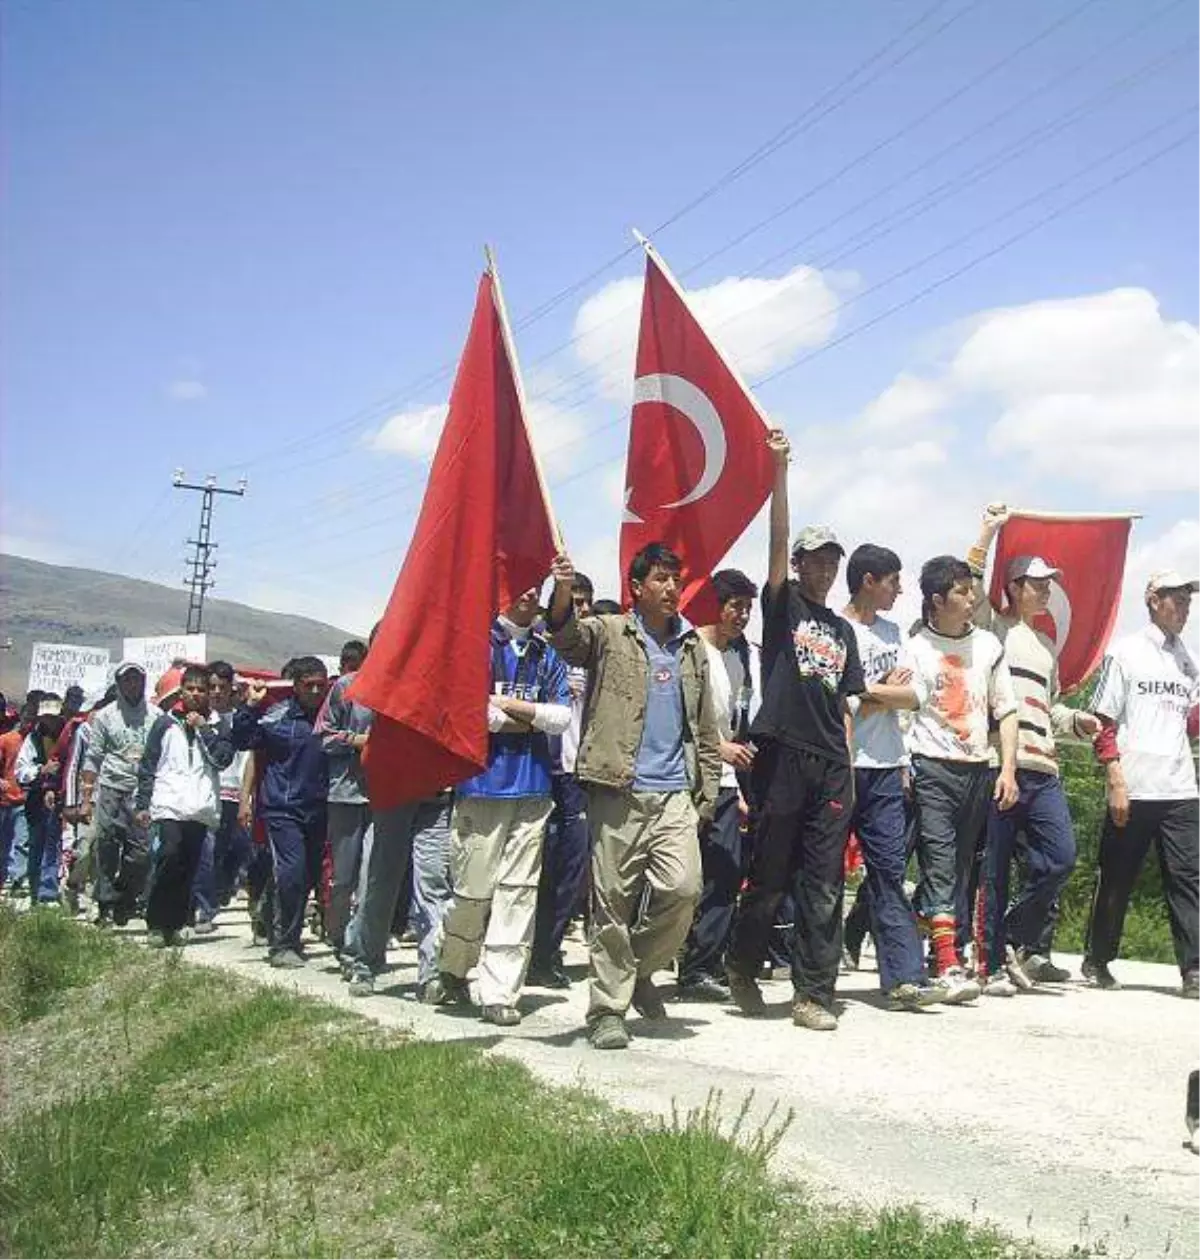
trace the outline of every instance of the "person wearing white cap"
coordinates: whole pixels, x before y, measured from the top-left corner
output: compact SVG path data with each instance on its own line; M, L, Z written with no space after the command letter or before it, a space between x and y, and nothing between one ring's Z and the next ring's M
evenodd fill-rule
M1150 624L1114 644L1103 664L1091 706L1103 725L1094 747L1106 769L1108 809L1100 840L1098 877L1089 923L1083 972L1100 989L1120 988L1108 965L1117 957L1130 894L1152 841L1157 847L1164 893L1185 998L1200 998L1198 899L1200 880L1200 800L1187 729L1189 716L1200 695L1197 668L1180 637L1188 619L1192 596L1200 587L1200 581L1172 570L1153 573L1144 592Z
M97 873L95 892L99 922L125 923L134 913L149 870L149 835L133 814L138 770L146 742L160 710L145 699L146 677L144 666L128 659L117 666L114 675L117 691L116 702L103 710L92 724L92 733L81 774L80 822L94 821L93 841Z
M1001 639L1018 706L1017 784L1020 796L1011 810L990 809L983 869L980 881L976 921L982 924L978 961L980 975L986 978L985 994L1012 997L1018 989L1030 989L1036 979L1066 978L1039 949L1053 916L1054 907L1076 864L1076 839L1057 760L1055 735L1092 738L1100 728L1096 717L1060 703L1057 658L1052 641L1033 624L1049 607L1053 586L1062 572L1040 556L1014 556L1005 568L1005 610L994 610L985 593L981 559L993 534L1010 515L1005 505L995 504L986 509L980 543L969 553L978 601L974 621ZM1026 836L1026 878L1017 899L1009 906L1010 872L1019 831Z

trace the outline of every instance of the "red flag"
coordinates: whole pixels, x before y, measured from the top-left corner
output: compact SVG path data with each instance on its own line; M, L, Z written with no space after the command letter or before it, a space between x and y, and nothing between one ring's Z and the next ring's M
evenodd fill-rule
M1014 513L1001 529L998 537L989 599L997 609L1005 606L1004 578L1009 562L1017 556L1036 555L1061 571L1061 579L1053 585L1049 610L1040 626L1056 645L1061 690L1068 692L1079 686L1100 663L1115 625L1120 603L1127 547L1132 517L1077 517Z
M764 505L774 481L774 459L765 441L767 425L748 391L703 330L661 260L649 247L637 354L620 555L623 583L633 556L649 542L661 541L681 555L684 583L680 607L697 623L716 621L717 610L707 578Z
M372 648L348 693L376 714L364 757L372 803L380 809L419 799L482 771L488 751L487 704L491 686L490 630L495 613L544 580L559 545L527 429L498 286L491 270L480 281L474 315L414 534Z

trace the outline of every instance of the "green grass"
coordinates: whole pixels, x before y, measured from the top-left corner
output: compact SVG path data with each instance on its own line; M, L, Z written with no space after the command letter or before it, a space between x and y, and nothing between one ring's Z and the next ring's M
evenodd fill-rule
M49 913L16 916L0 908L0 969L9 999L0 1060L25 1087L0 1103L0 1253L26 1256L223 1255L1001 1256L1027 1253L999 1235L959 1222L934 1221L915 1211L861 1212L830 1208L768 1175L768 1161L788 1122L780 1117L755 1127L745 1118L723 1133L716 1100L698 1112L654 1124L614 1111L587 1094L542 1087L522 1067L462 1045L416 1042L315 1001L261 989L108 939Z

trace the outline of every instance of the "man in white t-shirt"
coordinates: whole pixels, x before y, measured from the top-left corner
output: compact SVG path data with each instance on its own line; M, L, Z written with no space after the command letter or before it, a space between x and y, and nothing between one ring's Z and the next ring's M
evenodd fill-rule
M907 858L907 828L904 779L909 762L896 710L916 708L916 693L902 681L909 674L898 625L880 614L891 609L900 593L901 561L894 551L872 544L858 546L848 560L846 577L851 597L842 614L855 631L867 694L850 702L854 717L853 743L855 799L850 828L857 836L864 856L872 932L877 942L880 983L892 1009L911 1010L945 1000L950 990L929 984L913 910L903 885Z
M976 600L969 565L950 555L928 560L921 570L922 623L908 643L913 686L920 704L907 733L912 762L920 878L914 902L930 936L936 976L953 986L955 994L979 995L979 987L965 977L960 949L970 917L969 893L978 837L982 834L991 801L1005 811L1017 802L1016 761L1018 726L1016 699L1002 645L994 635L971 624ZM1001 756L998 774L989 767L989 721L999 723Z
M1192 595L1200 588L1200 582L1168 570L1151 576L1145 596L1151 624L1115 643L1105 660L1090 706L1103 725L1095 744L1097 755L1106 768L1108 809L1100 840L1098 879L1089 924L1083 975L1101 989L1120 988L1108 965L1118 954L1128 900L1151 842L1157 846L1170 925L1185 998L1200 997L1198 978L1198 860L1200 821L1197 781L1187 730L1189 715L1200 694L1197 669L1180 637L1189 615Z
M737 780L739 772L747 775L753 764L753 751L747 736L756 693L749 647L744 635L759 588L745 573L731 569L714 573L712 582L719 608L718 622L698 628L708 656L710 688L717 722L722 766L714 818L699 828L703 889L681 959L677 997L686 1001L729 1001L730 993L725 978L725 957L737 899L748 863L742 828L748 810Z

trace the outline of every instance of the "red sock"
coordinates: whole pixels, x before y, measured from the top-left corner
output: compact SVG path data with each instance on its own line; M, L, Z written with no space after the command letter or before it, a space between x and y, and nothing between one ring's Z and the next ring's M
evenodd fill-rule
M929 921L930 936L933 947L936 974L941 975L958 965L958 959L955 947L956 925L953 915L933 915Z

